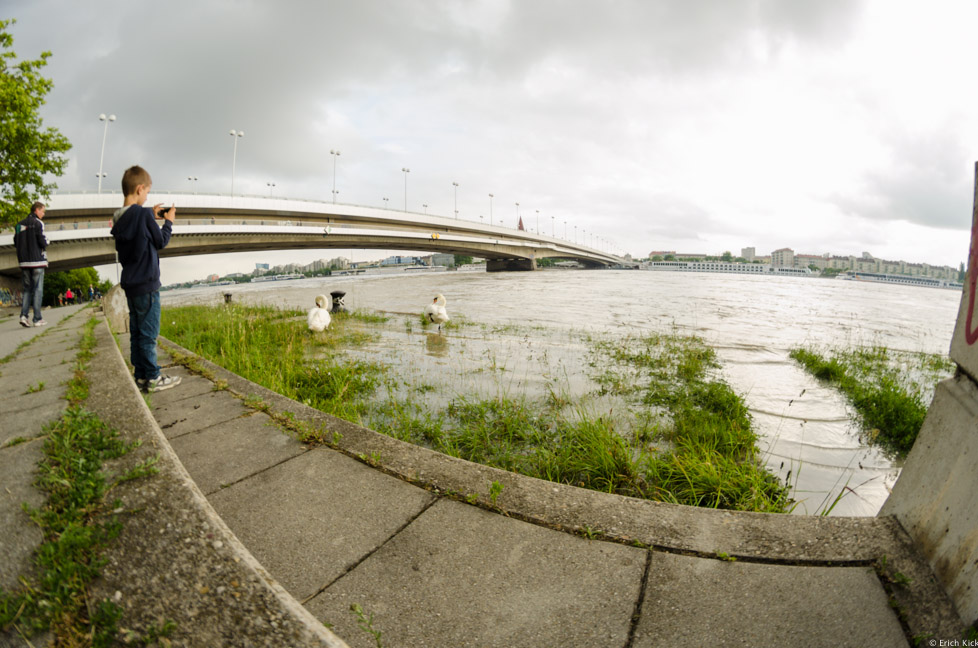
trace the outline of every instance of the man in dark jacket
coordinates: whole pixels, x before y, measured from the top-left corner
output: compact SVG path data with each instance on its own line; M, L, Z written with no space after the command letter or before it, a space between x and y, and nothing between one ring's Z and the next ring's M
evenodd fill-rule
M26 328L32 325L28 315L33 305L33 326L42 326L46 324L41 315L44 271L48 265L46 254L47 241L42 220L46 209L42 202L34 202L28 217L18 223L15 229L14 242L17 252L19 265L22 272L23 292L20 324Z
M120 283L126 294L130 315L131 360L137 385L144 391L151 393L176 386L182 378L162 375L158 366L156 349L161 314L159 290L161 286L158 252L169 243L176 211L172 206L165 211L159 203L151 209L143 206L153 183L150 174L139 166L133 166L126 170L121 179L125 205L114 213L111 232L122 268ZM165 219L161 228L154 220L158 217Z

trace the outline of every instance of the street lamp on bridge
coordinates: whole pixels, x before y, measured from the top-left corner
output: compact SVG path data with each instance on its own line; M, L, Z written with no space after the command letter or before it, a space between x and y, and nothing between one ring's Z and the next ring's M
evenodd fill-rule
M552 220L552 238L555 238L555 218L552 214L551 218Z
M427 213L428 204L424 203L423 205L425 216Z
M335 205L337 196L336 185L336 160L341 154L340 150L335 150L331 149L330 154L333 158L333 183L332 192L333 202Z
M405 167L400 170L404 173L404 211L407 212L407 181L408 173L410 173L410 169Z
M234 191L234 183L236 163L236 152L238 139L244 137L244 132L231 129L229 135L233 138L234 142L232 165L231 190L231 196L233 199Z
M495 194L489 193L488 196L489 196L490 218L490 226L492 226L492 222L493 218L492 215L492 202L494 195Z
M273 190L276 185L274 182L267 182L266 184L269 188L269 195L271 198Z
M540 232L539 227L539 210L535 210L536 214L536 232L539 237Z
M198 179L198 178L193 176L189 176L188 175L187 180L191 182L192 189L192 193L196 196L196 183Z
M519 229L520 220L519 207L520 203L519 202L515 202L517 216L518 218L517 225L517 229Z
M458 219L457 198L457 190L460 184L454 181L453 180L452 184L454 188L454 214L456 219Z
M387 197L383 197L382 199L384 202L384 208L387 209L389 198Z
M99 120L104 122L103 137L101 150L99 171L97 175L98 179L98 193L101 194L101 189L102 179L107 176L103 171L104 152L107 133L107 129L109 122L112 122L116 120L116 115L108 115L108 117L104 114L99 114Z

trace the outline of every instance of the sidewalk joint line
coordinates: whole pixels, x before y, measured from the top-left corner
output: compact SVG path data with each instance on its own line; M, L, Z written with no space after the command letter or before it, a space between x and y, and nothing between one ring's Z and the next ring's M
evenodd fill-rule
M637 598L632 616L628 635L625 648L633 648L635 637L638 625L640 621L650 572L653 552L651 550L646 552L646 557L643 575L641 580L639 593Z
M432 496L431 500L423 506L420 510L397 529L392 534L373 549L366 553L362 557L346 568L344 572L318 590L301 601L300 604L303 605L329 588L358 567L403 531L442 498L437 496Z
M266 466L255 472L235 480L235 481L219 485L215 490L203 493L208 499L210 496L227 489L240 483L286 463L302 456L310 451L305 449L300 453L277 462Z

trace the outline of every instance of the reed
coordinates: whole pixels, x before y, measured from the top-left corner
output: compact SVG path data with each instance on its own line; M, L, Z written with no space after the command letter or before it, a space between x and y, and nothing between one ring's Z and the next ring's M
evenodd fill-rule
M820 350L812 348L795 348L788 354L814 376L837 387L850 401L858 414L861 426L868 439L901 456L905 456L914 444L927 412L927 401L933 393L933 387L936 382L953 374L953 365L947 357L937 354L899 352L878 345L873 347L852 349Z

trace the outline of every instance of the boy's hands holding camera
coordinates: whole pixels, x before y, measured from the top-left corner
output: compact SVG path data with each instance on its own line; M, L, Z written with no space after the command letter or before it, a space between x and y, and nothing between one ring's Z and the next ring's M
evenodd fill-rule
M172 224L175 220L176 211L173 205L165 209L161 203L153 206L154 213L157 218L162 218L168 221Z

